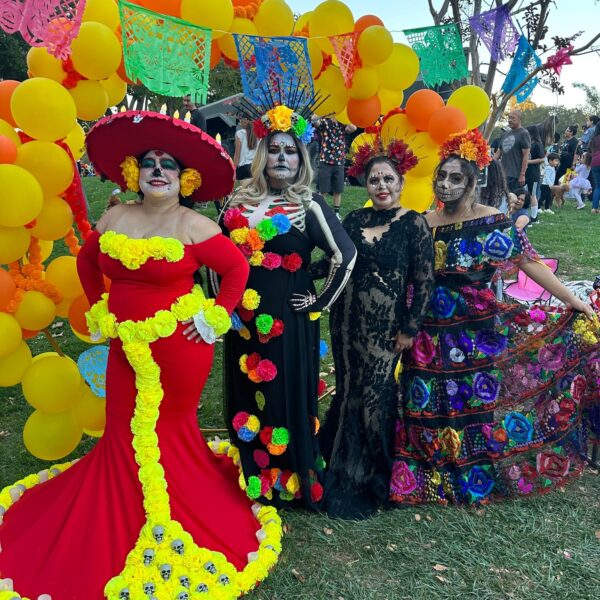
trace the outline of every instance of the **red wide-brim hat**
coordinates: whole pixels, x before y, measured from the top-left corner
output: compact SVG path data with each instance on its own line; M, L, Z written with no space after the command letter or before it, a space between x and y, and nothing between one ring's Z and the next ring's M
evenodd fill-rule
M122 190L126 191L126 183L121 171L121 164L127 156L139 157L143 153L153 150L161 150L168 153L181 162L185 168L195 168L202 177L202 185L189 196L193 201L200 202L222 198L233 190L235 171L231 158L216 140L200 129L184 121L165 115L148 111L127 111L108 116L97 122L88 133L86 138L87 152L97 174L118 184Z

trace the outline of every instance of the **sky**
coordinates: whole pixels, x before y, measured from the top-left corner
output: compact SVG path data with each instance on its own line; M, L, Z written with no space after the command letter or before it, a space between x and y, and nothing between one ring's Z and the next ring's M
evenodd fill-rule
M365 14L375 14L382 20L397 42L408 43L401 30L432 25L433 20L429 11L427 0L345 0L345 4L352 10L355 20ZM584 92L573 87L573 82L583 82L596 87L600 87L600 82L597 76L600 71L600 53L592 53L579 57L573 57L573 64L563 67L561 81L565 88L565 95L559 95L543 89L538 85L530 97L533 102L549 106L561 105L572 109L585 101ZM548 20L549 33L546 39L553 35L566 36L583 29L588 29L575 43L576 48L587 42L598 29L600 21L600 0L555 0L555 6L550 9ZM302 13L312 10L319 4L319 0L286 0L294 12ZM510 58L499 65L499 70L506 74L510 66ZM433 0L434 9L438 9L443 4L442 0ZM500 88L503 78L497 74L495 80L496 86ZM600 40L596 45L600 47Z

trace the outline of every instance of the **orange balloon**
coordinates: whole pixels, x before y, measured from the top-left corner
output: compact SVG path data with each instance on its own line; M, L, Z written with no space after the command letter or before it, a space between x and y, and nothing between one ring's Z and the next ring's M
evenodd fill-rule
M428 129L430 137L438 144L443 144L451 134L459 132L467 128L467 119L464 113L458 108L450 106L444 106L433 113L429 121Z
M119 66L116 71L117 74L121 80L126 82L128 84L136 84L132 80L128 78L126 73L124 61L124 58L121 58L121 61Z
M377 94L371 97L363 100L360 100L350 98L347 105L347 115L351 122L359 127L367 127L374 124L379 117L381 112L381 104Z
M14 127L16 127L16 123L13 118L10 106L10 102L13 91L18 86L20 82L13 80L5 80L0 82L0 118L10 123Z
M0 163L14 163L17 156L17 147L13 140L5 136L0 135Z
M210 66L210 70L214 68L220 63L222 57L222 53L218 45L217 40L212 40L211 43Z
M425 89L421 89L412 94L408 99L406 106L406 116L414 127L418 130L424 131L428 129L430 119L434 112L444 107L444 102L441 96L437 93L431 90Z
M34 331L23 329L22 330L22 335L23 339L29 339L37 336L40 332L38 331Z
M362 16L356 20L354 27L354 31L358 33L362 32L365 28L375 25L380 26L384 26L383 21L378 17L374 15L368 14Z
M69 322L72 328L79 333L84 335L89 336L90 332L86 322L85 313L90 310L90 305L84 293L74 299L70 305L68 313Z
M180 17L181 13L181 0L140 0L138 4L154 12L171 16Z
M13 297L16 290L16 286L12 278L9 273L5 270L0 268L0 310L3 310Z

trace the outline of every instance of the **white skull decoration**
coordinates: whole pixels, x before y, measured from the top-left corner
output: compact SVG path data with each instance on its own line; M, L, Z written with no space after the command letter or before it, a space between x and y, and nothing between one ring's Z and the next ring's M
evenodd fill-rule
M161 576L162 577L164 581L168 581L170 578L172 574L172 566L169 564L165 563L165 564L160 565L159 569Z
M150 596L154 594L155 590L155 584L151 582L147 582L143 584L143 590L146 595Z
M163 526L159 525L153 527L152 532L154 538L157 543L161 543L162 542L164 538L165 530Z
M176 554L183 555L184 553L184 544L182 540L178 538L177 538L171 542L171 547Z
M219 576L217 580L221 585L225 585L229 584L230 581L228 576L224 574L223 574Z
M208 586L204 583L201 583L196 586L196 592L205 593L209 591L209 590Z
M189 595L187 592L183 591L176 596L176 600L189 600Z
M189 588L190 586L190 580L188 576L187 575L183 575L179 577L180 584L184 587Z
M208 561L208 562L204 564L204 569L208 571L208 572L212 574L216 574L218 572L214 563L210 561Z
M155 556L155 551L152 549L145 549L143 553L143 563L146 567L147 566L151 565L154 560Z
M119 600L129 600L130 596L130 593L128 588L123 588L119 593Z

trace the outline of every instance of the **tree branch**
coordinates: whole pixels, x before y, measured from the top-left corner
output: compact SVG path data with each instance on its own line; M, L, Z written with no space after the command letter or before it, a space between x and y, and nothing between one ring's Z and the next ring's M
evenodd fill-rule
M435 25L439 25L442 19L445 15L448 9L449 3L450 5L450 0L445 0L442 6L439 11L436 11L433 5L433 0L428 0L429 8L431 14L434 20Z

